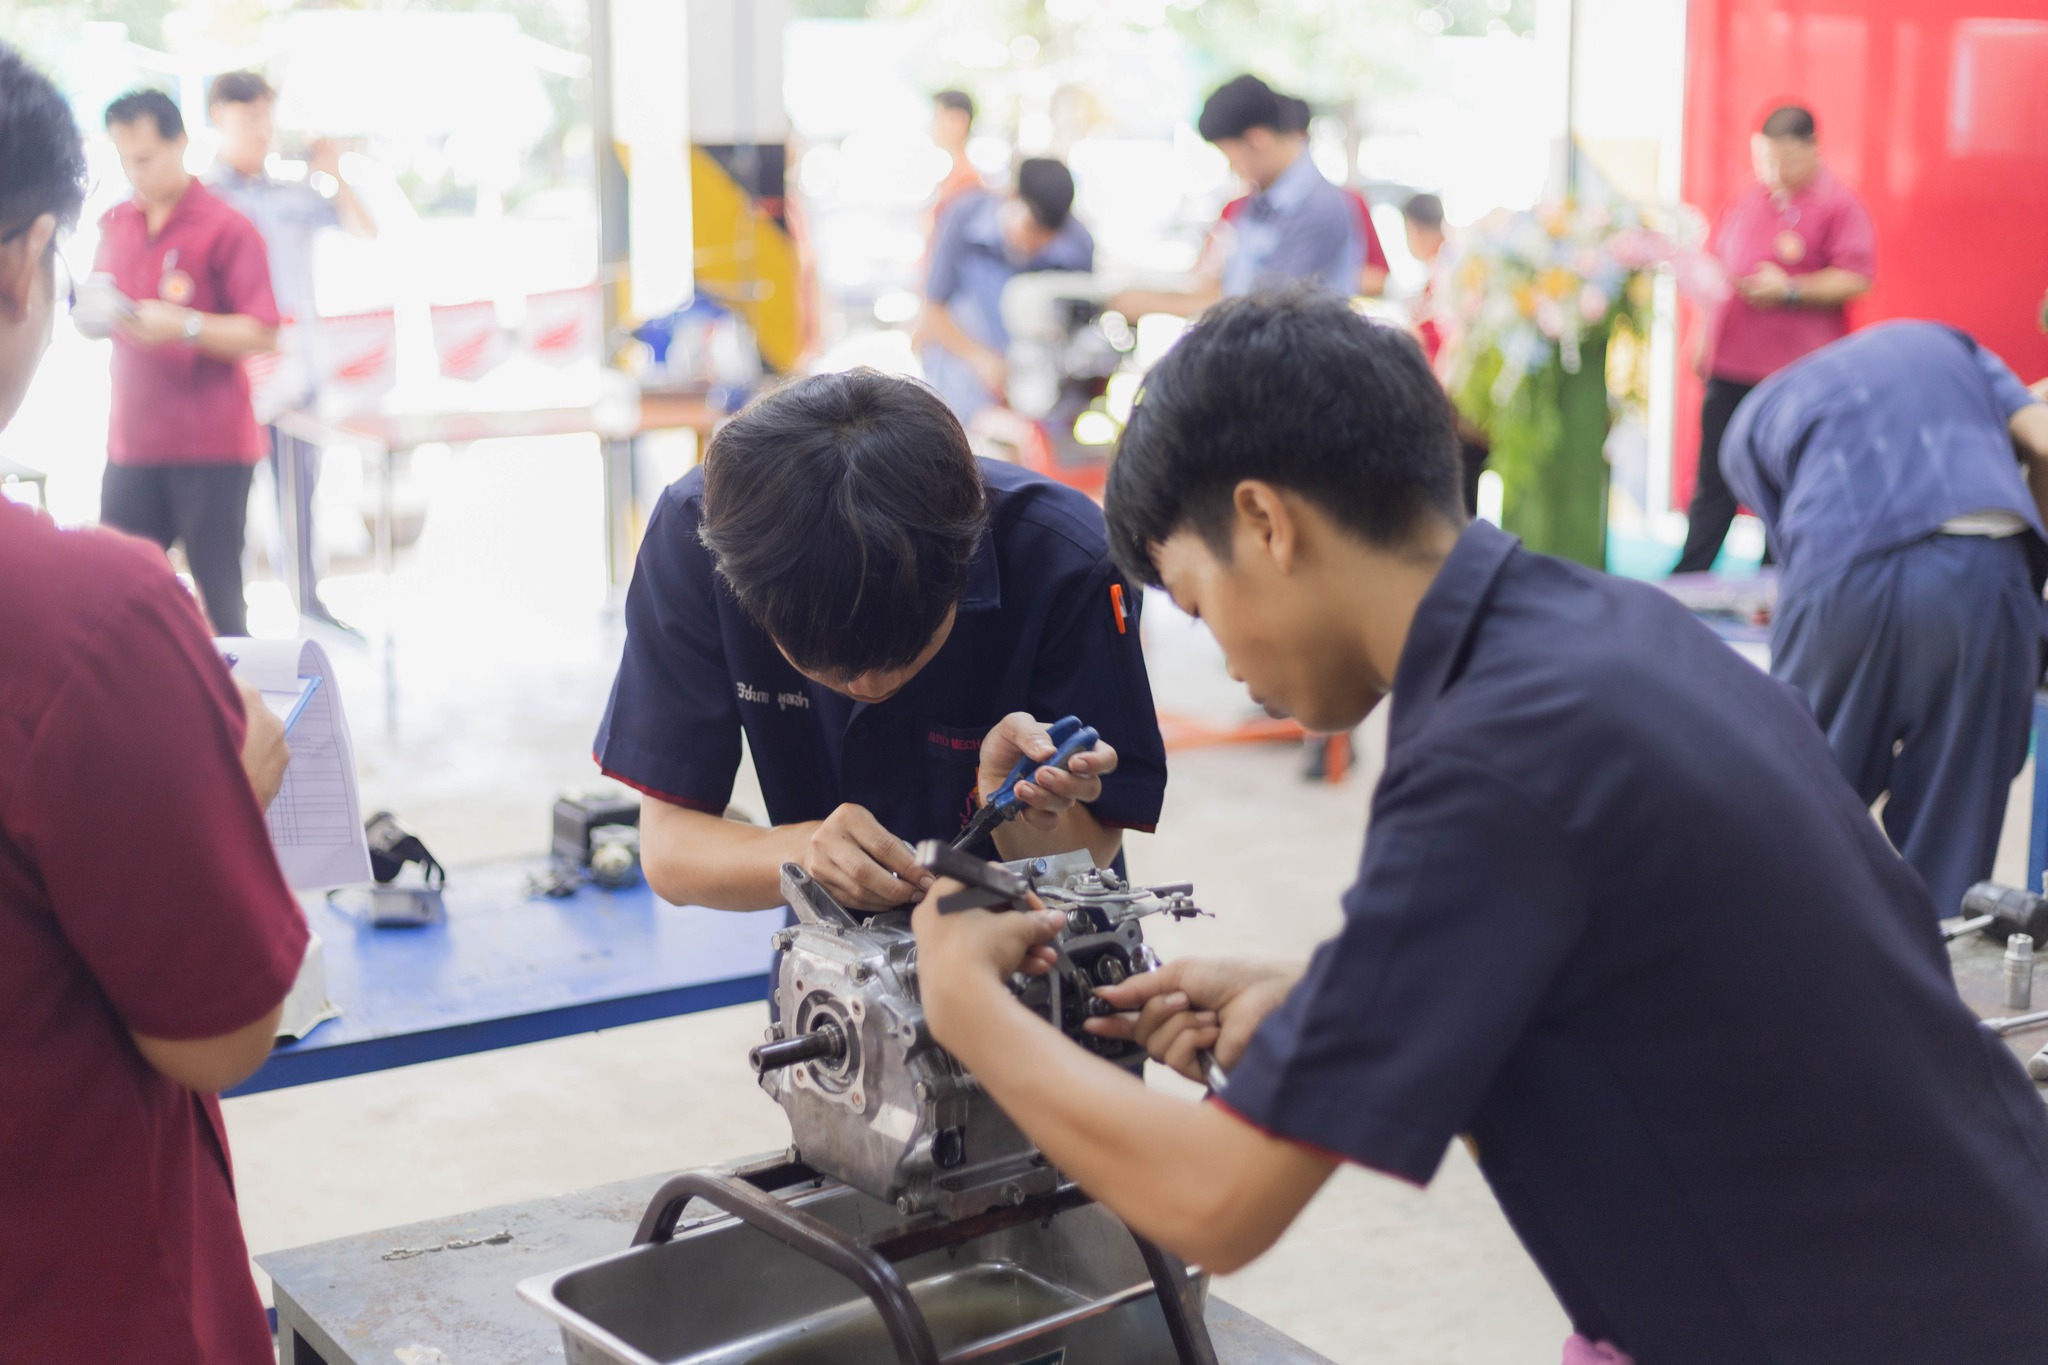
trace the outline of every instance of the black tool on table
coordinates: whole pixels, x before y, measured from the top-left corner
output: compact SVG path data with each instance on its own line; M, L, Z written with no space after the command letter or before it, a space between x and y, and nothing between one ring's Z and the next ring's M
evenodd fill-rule
M1975 931L2001 943L2015 933L2029 934L2038 943L2048 943L2048 898L2022 889L1986 881L1975 884L1966 891L1961 904L1962 921L1943 929L1945 941L1952 941Z
M1027 756L1014 765L1001 788L988 799L950 845L956 849L969 847L1003 823L1021 813L1023 806L1016 794L1016 786L1042 768L1051 767L1066 770L1074 757L1091 750L1099 740L1099 733L1092 727L1085 726L1076 716L1067 716L1048 727L1049 736L1056 747L1055 752L1042 762Z

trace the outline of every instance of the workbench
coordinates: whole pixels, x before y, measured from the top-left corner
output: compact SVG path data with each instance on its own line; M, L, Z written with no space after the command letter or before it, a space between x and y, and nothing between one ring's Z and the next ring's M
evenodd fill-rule
M378 928L327 897L302 896L310 925L322 940L328 997L342 1012L298 1041L281 1044L256 1074L227 1095L243 1095L766 999L771 936L786 920L781 908L743 914L669 905L643 884L615 892L587 886L560 900L532 896L526 880L545 866L533 859L451 869L444 892L445 920L425 926Z
M272 1253L255 1258L274 1283L281 1365L388 1365L395 1360L472 1365L560 1365L563 1341L553 1321L518 1298L514 1287L520 1280L591 1260L628 1247L643 1213L667 1173ZM1326 1359L1211 1295L1207 1321L1222 1365L1331 1365Z
M384 592L384 722L387 733L397 734L396 644L389 601L395 558L395 490L397 464L425 444L464 446L479 441L586 435L598 437L604 490L606 575L615 601L631 579L640 531L634 468L635 441L656 431L689 430L696 434L700 454L724 414L697 394L645 392L624 427L611 425L596 405L527 409L391 413L370 412L329 420L308 412L283 413L273 424L285 435L322 449L342 444L374 450L377 492L371 527L376 571ZM296 460L279 462L282 506L296 506ZM284 563L297 566L296 519L284 517ZM301 613L312 609L312 585L297 585Z

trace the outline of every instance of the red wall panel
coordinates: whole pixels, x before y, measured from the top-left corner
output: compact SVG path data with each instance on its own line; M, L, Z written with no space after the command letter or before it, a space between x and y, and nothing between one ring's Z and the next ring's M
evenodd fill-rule
M1689 0L1682 196L1711 216L1751 180L1749 137L1772 107L1800 102L1815 112L1827 161L1868 203L1877 230L1878 274L1874 289L1850 312L1856 325L1898 316L1937 319L1965 328L2030 380L2048 373L2048 340L2039 327L2039 309L2048 284L2048 0ZM1684 508L1693 485L1700 386L1688 369L1680 378L1672 487L1675 506ZM1687 309L1682 323L1688 343L1702 322Z

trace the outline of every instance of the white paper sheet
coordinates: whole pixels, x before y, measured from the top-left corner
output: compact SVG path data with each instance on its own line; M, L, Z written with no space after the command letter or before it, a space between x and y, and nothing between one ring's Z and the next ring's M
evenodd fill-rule
M271 837L289 885L299 889L365 883L372 879L358 793L352 743L331 664L318 641L218 638L215 645L230 660L233 673L265 694L299 695L305 678L320 678L289 736L291 755L281 787L267 814Z

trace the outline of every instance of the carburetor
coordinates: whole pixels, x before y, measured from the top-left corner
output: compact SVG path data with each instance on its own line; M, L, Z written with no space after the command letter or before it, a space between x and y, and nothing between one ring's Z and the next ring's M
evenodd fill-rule
M813 1168L910 1213L930 1212L952 1221L1055 1190L1060 1176L962 1066L930 1037L918 994L916 950L908 909L860 917L841 906L796 864L782 866L781 888L800 923L775 935L781 957L774 989L780 1020L749 1056L763 1087L789 1115L797 1155ZM1080 1046L1138 1073L1146 1055L1139 1045L1086 1033L1085 1019L1108 1011L1092 992L1157 964L1141 933L1141 919L1161 912L1179 919L1199 914L1190 884L1135 888L1082 852L988 866L1067 914L1054 968L1042 976L1013 976L1010 989Z

